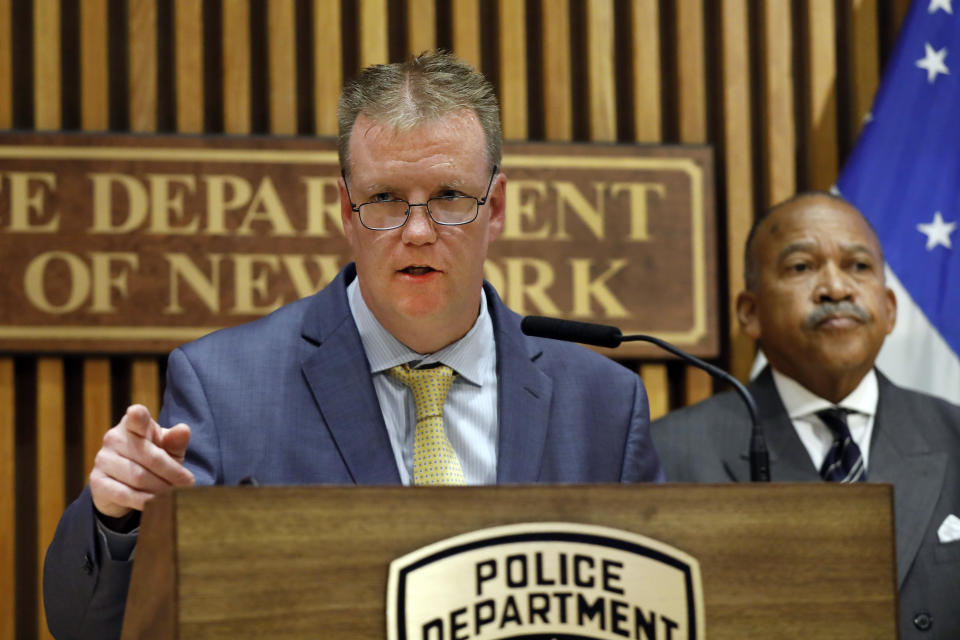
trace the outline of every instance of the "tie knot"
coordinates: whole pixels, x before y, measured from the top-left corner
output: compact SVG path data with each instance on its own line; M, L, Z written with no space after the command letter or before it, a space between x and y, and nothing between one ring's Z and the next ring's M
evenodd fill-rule
M407 363L393 367L389 371L390 375L411 389L414 397L418 421L431 417L441 417L444 403L456 374L449 366L441 365L433 367L418 369L411 368Z
M853 411L837 407L819 411L816 414L834 435L834 440L821 466L820 474L825 480L844 483L866 481L866 471L862 454L859 447L852 437L845 417Z
M845 436L849 435L849 429L847 421L847 416L853 411L839 407L832 407L832 408L821 410L816 414L825 425L837 436Z

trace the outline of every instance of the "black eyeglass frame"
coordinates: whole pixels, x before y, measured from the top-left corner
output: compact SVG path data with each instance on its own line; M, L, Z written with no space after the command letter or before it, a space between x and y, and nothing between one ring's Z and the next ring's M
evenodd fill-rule
M341 175L343 179L352 211L357 214L361 223L365 228L376 231L386 231L403 227L410 218L410 212L413 207L421 206L425 208L430 219L436 224L444 226L460 226L473 222L479 216L479 208L487 203L492 184L499 170L499 165L495 164L491 173L487 188L482 199L478 199L474 196L464 195L445 197L429 198L425 203L411 203L403 199L393 199L355 204L350 193L347 177L344 169L341 169ZM408 206L403 220L400 224L388 227L371 227L365 223L360 208L369 204L389 203L391 202L403 202ZM443 222L436 219L430 210L429 201L434 200L473 199L476 203L475 214L471 219L461 222Z

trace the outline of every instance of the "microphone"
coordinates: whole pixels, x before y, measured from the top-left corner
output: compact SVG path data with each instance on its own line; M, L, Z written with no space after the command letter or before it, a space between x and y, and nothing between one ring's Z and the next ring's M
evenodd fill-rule
M758 424L756 403L751 394L741 382L727 372L688 353L663 340L651 336L640 334L623 335L618 327L539 316L525 316L521 323L521 330L525 335L580 343L609 348L615 348L623 342L640 341L652 343L713 376L730 384L740 396L747 407L751 422L751 433L749 450L751 482L770 482L769 458L764 436Z

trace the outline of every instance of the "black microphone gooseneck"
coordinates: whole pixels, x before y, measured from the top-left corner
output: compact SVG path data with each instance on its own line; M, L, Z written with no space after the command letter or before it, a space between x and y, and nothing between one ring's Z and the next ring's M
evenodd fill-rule
M733 386L747 407L751 421L751 434L749 450L751 481L758 482L770 482L769 458L764 436L758 425L756 404L751 394L741 382L727 372L690 354L683 351L669 343L654 337L641 334L623 335L618 327L539 316L525 316L521 323L521 330L527 335L581 343L610 348L615 348L623 342L634 341L642 341L654 344L680 358Z

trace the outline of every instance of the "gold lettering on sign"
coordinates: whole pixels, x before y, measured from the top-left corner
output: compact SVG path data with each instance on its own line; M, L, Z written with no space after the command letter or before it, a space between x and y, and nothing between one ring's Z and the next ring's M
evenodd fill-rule
M34 306L42 311L53 314L61 314L73 311L80 307L89 295L91 287L91 275L86 265L81 258L72 253L63 251L51 251L37 255L27 266L24 277L24 286L27 298ZM55 261L63 262L69 272L69 294L65 302L58 305L51 302L47 297L45 284L48 265Z
M253 235L252 224L257 221L262 221L268 224L271 229L269 235L276 236L293 236L295 233L271 178L267 176L262 180L258 189L237 232L240 235Z
M521 314L530 313L526 304L528 298L534 311L546 315L560 315L560 309L549 296L547 290L553 283L555 279L553 267L548 261L534 258L511 257L502 259L506 267L505 272L491 260L485 262L485 275L494 287L503 294L509 307ZM532 280L526 281L527 272L534 274Z
M351 252L343 231L344 208L334 140L243 140L228 138L182 141L176 137L79 136L0 133L0 248L9 299L0 300L0 349L163 351L216 327L229 326L267 313L281 305L314 294L334 279ZM503 195L507 212L501 236L482 268L503 299L515 311L606 322L671 339L704 354L716 349L715 300L710 268L715 266L710 150L523 143L506 145L504 163L510 177ZM676 280L667 299L658 283L664 278ZM627 357L648 352L627 347L617 354Z
M191 175L148 174L151 204L150 221L150 232L156 234L191 234L196 232L199 227L200 220L197 216L191 222L184 221L184 192L192 193L195 189L196 183L195 177ZM178 188L172 191L171 185L176 184L185 188Z
M603 309L602 315L608 318L629 318L629 312L605 283L629 264L626 259L614 259L609 261L609 265L605 272L593 280L590 276L594 262L592 259L570 259L572 271L573 306L572 315L584 317L594 316L590 299L595 299Z
M169 302L163 312L167 314L184 314L185 307L181 299L181 283L201 300L212 313L221 309L221 289L230 287L230 282L222 280L223 264L227 264L227 273L233 272L233 304L227 312L232 315L261 315L272 311L287 301L311 295L333 280L341 267L338 255L320 255L251 253L207 254L208 267L198 266L193 257L184 253L169 253L164 255L169 267L168 289L170 293ZM296 298L286 298L282 292L288 290L278 279L285 275L293 286Z
M266 298L269 292L269 273L278 271L280 264L279 258L271 254L231 254L235 269L235 306L230 310L231 314L241 315L246 314L266 314L282 305L282 296L276 296L272 301L265 304L258 304L254 298L261 300Z
M331 236L327 226L329 222L342 236L343 232L339 194L338 177L308 177L303 179L307 189L307 223L305 236L326 238ZM334 195L333 199L327 199L326 194L332 189Z
M210 277L201 271L188 255L183 253L172 253L163 255L169 264L169 305L162 311L166 314L184 314L184 307L180 304L179 285L181 279L190 287L211 312L218 313L220 306L219 296L220 274L220 264L223 256L219 254L210 254L206 256L210 264Z
M556 181L552 183L557 197L557 232L555 238L559 240L567 240L572 239L566 229L566 213L568 206L579 219L587 226L597 239L604 239L604 199L605 183L601 182L593 182L596 198L595 205L590 203L572 182L562 181Z
M56 174L47 172L8 172L6 176L9 184L10 220L9 232L42 232L51 233L59 230L59 212L46 210L47 198L57 185Z
M251 201L253 191L249 182L239 176L227 175L208 175L203 177L207 193L207 233L211 235L226 235L226 211L239 209Z
M608 199L626 194L629 214L629 241L649 241L648 221L651 195L666 197L666 186L660 183L628 182L607 183L596 181L592 183L594 193L592 201L571 181L514 180L506 185L506 207L508 212L502 238L509 240L571 240L573 235L568 229L568 216L570 211L598 239L603 240L606 236L605 224ZM556 229L552 228L552 220L538 220L538 205L547 205L548 193L555 197L556 219Z
M61 314L77 310L92 295L89 313L115 313L117 309L113 302L112 292L117 292L122 298L128 295L128 275L139 266L139 256L132 252L89 252L90 266L75 254L63 251L52 251L37 255L26 268L24 278L24 287L27 298L37 308L48 313ZM59 305L49 299L46 285L50 276L48 269L53 262L62 262L69 275L69 292L65 301Z
M536 222L536 206L538 201L546 197L547 189L545 181L527 180L508 181L506 188L506 208L507 214L502 238L512 240L538 240L548 238L550 233L549 222L545 222L538 228L528 230L523 227L526 222L532 224Z
M284 267L288 274L296 292L296 297L301 298L313 294L333 280L340 268L339 259L337 255L319 255L309 256L313 263L319 269L319 277L313 281L308 274L306 263L308 256L300 255L287 255L281 256Z
M648 202L650 193L656 193L661 199L665 197L666 189L664 184L655 183L619 182L611 184L611 195L615 197L625 191L629 194L630 228L629 240L634 241L649 241L648 224Z
M92 272L93 296L90 311L94 313L114 313L118 310L113 304L111 292L115 291L123 297L127 297L128 291L128 277L131 270L137 270L139 263L139 255L132 252L91 252ZM114 274L114 265L118 267Z
M93 173L88 175L93 187L93 218L90 233L115 234L127 233L139 227L145 222L148 211L148 198L147 189L136 179L125 174L109 173ZM126 197L127 205L125 220L114 225L113 214L115 210L120 210L120 206L113 203L114 186L122 190Z

